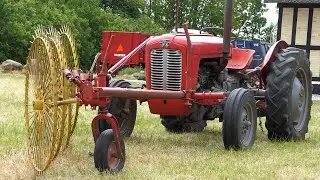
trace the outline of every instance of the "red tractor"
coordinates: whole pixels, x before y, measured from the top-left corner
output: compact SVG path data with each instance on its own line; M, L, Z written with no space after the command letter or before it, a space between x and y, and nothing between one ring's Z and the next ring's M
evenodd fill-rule
M200 132L207 126L206 121L219 118L223 123L223 142L226 149L246 149L252 147L255 140L257 125L257 117L266 116L266 127L268 131L268 138L272 140L303 140L308 130L308 125L310 118L312 88L311 81L310 62L307 58L305 51L291 47L284 41L279 41L270 48L262 64L254 69L248 69L253 58L254 50L233 48L230 42L232 13L232 0L226 0L223 39L210 34L189 34L187 27L184 24L184 33L173 33L155 37L151 37L146 40L112 67L107 70L107 59L112 43L112 36L104 55L100 59L97 55L92 67L96 67L97 76L93 77L92 71L86 74L76 69L72 71L64 69L64 76L78 86L76 99L61 99L56 102L56 106L77 102L81 105L90 105L94 108L98 107L99 113L92 121L92 131L95 143L94 160L97 169L117 172L123 169L125 161L125 148L123 136L130 136L135 125L137 107L136 100L147 101L152 114L160 114L161 122L168 131L175 132ZM145 63L146 85L141 87L134 87L129 83L123 80L112 80L111 76L141 50L145 50ZM42 100L34 102L37 111L42 110Z
M266 116L266 125L269 140L303 140L308 130L308 125L310 117L312 91L310 65L305 51L291 47L284 41L279 41L270 48L262 64L254 69L248 69L253 59L254 50L234 48L230 45L232 0L225 0L225 9L224 31L223 39L210 34L189 34L186 26L184 26L184 33L174 33L153 37L148 39L131 53L136 53L141 48L145 47L145 61L146 83L143 90L133 89L130 83L122 80L109 80L109 88L103 88L100 92L106 96L110 96L110 103L104 108L99 110L106 110L116 118L122 135L130 136L133 130L136 118L136 99L148 102L151 113L160 115L162 125L170 132L200 132L207 126L206 121L219 118L223 123L223 140L225 148L244 149L252 147L255 139L257 124L257 117ZM112 142L111 121L99 120L99 136L94 153L96 167L113 171L122 169L123 164L113 168L104 157L106 144ZM108 70L109 74L113 73L130 58L130 54ZM99 71L104 63L100 62Z

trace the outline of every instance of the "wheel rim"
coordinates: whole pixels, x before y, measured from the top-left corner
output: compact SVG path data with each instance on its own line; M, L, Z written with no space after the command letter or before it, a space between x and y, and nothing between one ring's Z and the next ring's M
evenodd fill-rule
M26 71L25 98L25 120L28 150L31 161L37 171L44 171L49 165L53 159L56 144L57 128L56 117L57 119L57 106L55 105L57 100L57 94L56 96L57 89L55 86L55 75L51 65L52 61L50 56L48 42L39 34L38 37L34 40L28 57Z
M241 120L240 126L241 130L241 141L244 146L248 146L251 142L253 134L254 128L253 123L253 110L251 106L250 107L250 103L246 103L242 110L241 117L240 116Z
M67 27L63 27L60 31L60 39L62 52L63 56L63 61L62 59L61 64L62 68L65 68L73 70L79 68L79 63L75 45L75 43L72 37L71 32ZM67 116L65 128L65 137L66 137L63 144L63 149L65 149L69 144L71 136L73 133L76 126L78 116L78 112L79 108L78 104L70 104L68 105L67 106ZM68 99L76 97L77 88L75 84L68 81L64 79L63 83L64 93L64 99Z
M306 75L303 69L299 69L295 78L294 79L292 88L291 107L291 116L293 124L294 129L297 131L301 131L306 121L307 103L308 99L306 99L310 96L309 93L308 87L306 83Z
M62 52L61 45L59 41L59 34L57 30L53 28L49 28L48 32L50 43L50 50L52 55L53 63L53 70L55 71L56 77L56 82L55 87L57 88L57 92L58 100L63 100L64 98L63 83L64 77L62 73L61 74L62 66L61 62L62 60ZM57 121L56 119L57 125L57 137L56 148L54 157L58 157L57 156L61 148L63 140L65 139L65 135L66 113L66 105L60 105L62 106L58 106Z
M117 169L118 166L121 160L121 159L118 158L117 155L116 143L114 141L109 145L107 158L108 164L110 169L114 170Z

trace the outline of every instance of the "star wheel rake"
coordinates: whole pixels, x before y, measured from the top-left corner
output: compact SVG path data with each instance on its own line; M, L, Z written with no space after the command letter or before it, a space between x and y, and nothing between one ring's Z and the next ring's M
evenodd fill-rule
M37 171L43 171L47 168L53 159L56 145L58 131L57 126L58 108L56 104L58 100L56 82L56 73L52 67L54 63L52 59L52 55L50 50L50 46L47 38L45 38L45 34L43 30L39 29L36 32L27 61L26 70L25 93L25 122L27 139L28 151L31 161Z
M60 45L62 52L62 65L61 65L63 69L78 69L79 67L79 62L75 44L73 37L69 28L65 26L63 26L60 30ZM67 107L67 122L65 127L66 137L62 145L64 150L69 144L71 135L73 134L77 121L79 107L77 103L73 104L68 104ZM71 82L64 79L63 84L65 96L66 100L68 98L72 98L76 96L77 89L76 85Z
M78 67L78 59L73 41L70 39L71 35L66 31L60 32L53 28L46 29L39 27L36 31L29 54L27 61L26 70L25 97L25 122L29 155L32 163L35 169L40 172L46 170L50 164L60 151L65 149L69 143L73 131L75 127L78 110L77 100L75 97L77 90L74 85L66 81L62 73L62 69L69 67ZM73 61L68 63L69 58L73 58Z

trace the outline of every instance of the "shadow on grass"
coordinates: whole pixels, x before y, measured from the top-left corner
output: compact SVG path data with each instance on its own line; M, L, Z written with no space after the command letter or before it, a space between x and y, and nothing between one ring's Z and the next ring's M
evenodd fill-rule
M207 129L202 132L196 133L174 133L168 132L164 130L163 132L155 134L149 132L145 133L142 132L134 134L129 138L126 139L127 142L131 144L150 145L150 143L156 143L158 147L159 146L164 147L197 147L195 146L202 147L206 147L210 141L210 143L219 144L223 144L221 131L215 131Z

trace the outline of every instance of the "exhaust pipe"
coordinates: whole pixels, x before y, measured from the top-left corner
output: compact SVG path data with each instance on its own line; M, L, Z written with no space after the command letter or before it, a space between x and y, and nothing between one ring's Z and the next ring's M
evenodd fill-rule
M224 62L227 62L228 58L229 58L230 48L231 35L232 23L232 0L225 0L224 13L224 23L223 40L223 46L224 44L223 51L223 58Z

